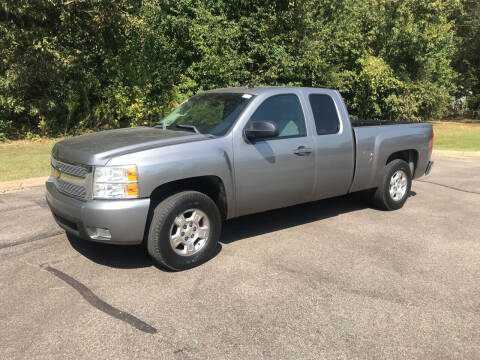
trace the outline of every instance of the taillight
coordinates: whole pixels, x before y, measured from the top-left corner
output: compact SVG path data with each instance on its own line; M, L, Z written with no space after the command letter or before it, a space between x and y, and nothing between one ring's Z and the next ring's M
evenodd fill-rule
M430 155L431 157L433 151L434 137L434 133L432 128L432 132L430 138Z

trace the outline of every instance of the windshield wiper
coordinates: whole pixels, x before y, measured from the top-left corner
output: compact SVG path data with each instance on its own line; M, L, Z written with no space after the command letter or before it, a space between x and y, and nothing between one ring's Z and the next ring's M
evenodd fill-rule
M192 125L175 124L174 126L178 128L181 128L195 130L193 131L197 134L201 134L201 133L197 128L196 126Z
M193 130L196 134L201 134L201 133L196 126L192 125L176 124L171 126L178 128ZM161 126L163 130L167 129L167 126L161 121L157 122L156 122L154 127L158 127Z
M163 123L165 122L160 121L158 122L156 122L154 126L155 127L161 126L164 131L166 128L165 124Z

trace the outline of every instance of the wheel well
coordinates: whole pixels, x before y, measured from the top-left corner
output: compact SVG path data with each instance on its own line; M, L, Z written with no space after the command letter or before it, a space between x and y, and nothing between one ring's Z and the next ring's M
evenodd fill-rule
M172 194L188 190L197 191L205 194L211 198L217 205L224 220L227 216L227 205L224 185L221 179L216 176L202 176L200 177L195 177L178 180L163 184L156 188L152 193L150 197L152 201L152 206L154 206Z
M418 157L418 153L416 150L412 149L407 149L409 150L404 150L396 152L390 155L387 160L386 164L387 164L394 160L399 159L403 160L409 164L412 176L414 175L417 164Z

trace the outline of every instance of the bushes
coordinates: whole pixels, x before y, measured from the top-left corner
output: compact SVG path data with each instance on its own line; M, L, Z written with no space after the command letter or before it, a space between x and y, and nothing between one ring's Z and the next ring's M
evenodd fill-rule
M122 0L96 0L74 1L50 0L11 0L2 2L0 13L0 47L2 51L0 67L0 138L25 137L27 133L53 136L84 131L150 124L158 120L174 106L198 91L218 87L245 85L249 82L259 85L294 85L330 87L340 89L354 115L358 117L416 120L442 116L453 101L457 89L453 86L456 75L451 64L456 55L454 32L455 19L460 17L462 7L457 1L437 0L329 0L277 1L145 0L141 2Z

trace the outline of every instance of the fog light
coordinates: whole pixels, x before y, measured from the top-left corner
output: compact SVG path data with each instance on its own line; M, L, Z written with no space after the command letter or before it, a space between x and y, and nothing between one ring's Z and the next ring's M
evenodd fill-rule
M110 230L102 228L89 228L91 227L87 228L88 234L90 237L91 238L97 240L110 240L111 238L111 234Z

